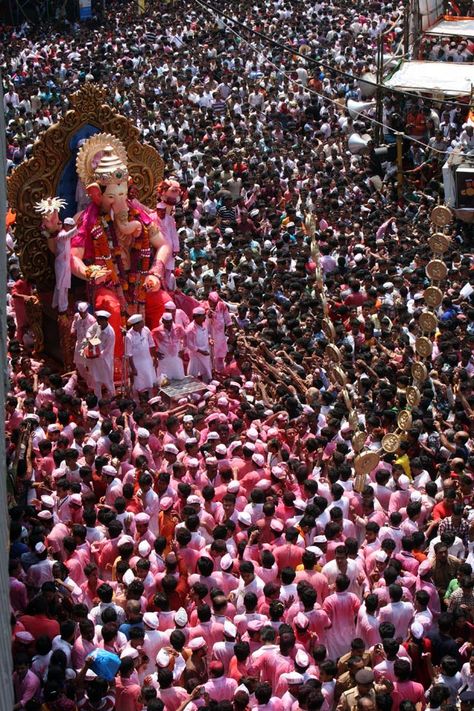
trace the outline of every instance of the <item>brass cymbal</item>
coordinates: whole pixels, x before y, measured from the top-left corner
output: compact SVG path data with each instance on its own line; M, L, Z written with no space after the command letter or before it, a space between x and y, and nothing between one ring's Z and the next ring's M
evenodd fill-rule
M367 451L360 454L355 458L354 463L354 467L357 475L364 474L369 474L378 464L380 460L379 455L375 452Z
M429 245L431 250L436 254L442 254L448 250L451 242L450 238L446 235L442 233L438 232L430 236L428 240Z
M353 409L352 401L346 388L344 387L342 391L344 401L346 406L350 413Z
M417 407L421 399L421 394L416 386L407 386L406 391L406 399L408 404L412 407Z
M328 340L333 341L335 340L336 334L334 326L332 322L329 318L324 318L322 321L322 329Z
M354 409L349 413L348 420L350 427L355 430L357 429L359 425L359 421L357 413Z
M338 366L334 366L332 369L332 372L334 379L339 386L344 387L347 385L347 376L343 369Z
M421 336L416 338L415 345L415 349L418 355L424 358L427 358L431 356L433 347L431 340L425 336Z
M450 209L447 206L439 205L432 209L430 216L430 219L432 223L439 227L444 227L452 223L453 219L453 215Z
M385 452L390 453L395 453L399 449L400 443L400 437L395 433L387 433L382 439L382 447Z
M367 437L365 433L361 431L359 431L353 436L352 440L352 444L353 450L357 453L359 453L363 448L365 444Z
M411 367L411 373L413 378L421 383L427 379L428 375L428 371L426 366L422 363L416 360Z
M342 355L340 350L335 344L331 343L325 347L324 355L331 361L337 363L341 363L342 359Z
M425 303L431 308L437 308L441 305L443 298L443 293L439 287L431 286L425 289L424 294Z
M420 314L419 319L419 323L421 328L423 332L431 333L437 328L438 320L436 316L433 312L425 310Z
M411 413L407 410L403 410L398 414L397 421L398 426L402 431L407 431L411 427L412 421L412 417Z
M435 281L441 281L447 278L448 271L447 266L442 260L438 259L432 259L427 265L425 271L429 278Z

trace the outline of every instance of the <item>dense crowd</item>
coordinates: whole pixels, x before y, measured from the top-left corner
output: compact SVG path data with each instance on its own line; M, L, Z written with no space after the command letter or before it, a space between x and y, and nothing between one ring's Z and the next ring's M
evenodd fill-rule
M176 285L158 333L149 334L148 371L132 361L133 339L145 329L140 318L131 319L126 339L131 378L127 392L86 367L76 344L77 372L64 376L58 367L37 358L26 303L35 294L18 267L13 219L8 229L9 270L8 320L10 392L6 402L7 463L11 486L9 563L15 711L178 711L200 709L219 711L404 711L470 709L474 706L474 539L473 372L474 324L472 234L461 222L448 225L447 269L428 377L396 453L381 451L383 435L396 431L398 413L406 408L427 276L431 208L443 199L440 169L448 151L474 147L466 106L398 94L384 95L383 138L390 143L399 129L415 140L405 143L403 190L391 155L381 156L370 141L363 155L348 150L353 134L376 136L370 117L352 119L345 103L362 99L358 76L374 70L379 34L388 53L398 47L403 3L256 2L232 7L241 23L293 47L306 57L290 55L227 23L198 4L164 3L137 17L131 7L110 3L102 16L87 23L1 29L8 172L29 156L36 139L69 108L70 94L88 81L105 87L112 104L137 124L144 139L163 155L167 175L178 180L184 195L174 214L180 243L174 275ZM150 382L166 357L181 376L195 372L206 384L202 391L168 406ZM345 397L330 375L319 268L358 421L350 419ZM382 453L379 464L355 487L353 435L364 430L368 449ZM73 324L75 335L86 324L106 332L108 316L79 302ZM176 307L178 294L194 301L191 315ZM307 215L313 214L319 265L312 247ZM457 50L472 58L472 48L459 46Z

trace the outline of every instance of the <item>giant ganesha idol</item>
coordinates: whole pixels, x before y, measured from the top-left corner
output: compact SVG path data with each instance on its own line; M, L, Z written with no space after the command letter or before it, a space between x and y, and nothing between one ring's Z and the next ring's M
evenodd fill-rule
M86 141L81 148L77 158L77 171L91 202L77 217L77 234L73 237L71 245L71 271L75 276L88 282L95 310L108 310L111 314L110 323L114 329L116 336L115 356L123 354L123 340L121 328L130 314L141 313L150 329L158 326L164 309L164 303L170 298L161 288L161 282L171 250L160 231L150 211L129 193L131 181L128 173L126 149L116 137L106 134L97 134Z

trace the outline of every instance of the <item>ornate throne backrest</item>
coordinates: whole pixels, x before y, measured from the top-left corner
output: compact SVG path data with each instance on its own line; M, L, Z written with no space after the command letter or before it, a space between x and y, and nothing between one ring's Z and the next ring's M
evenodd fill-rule
M62 218L76 213L75 193L77 184L75 161L80 142L98 132L113 134L120 139L127 149L129 172L137 188L140 201L152 209L156 206L155 188L163 177L163 161L155 149L140 142L140 133L130 120L120 115L115 108L105 103L105 91L88 82L77 92L71 95L70 100L72 108L55 124L48 128L33 147L31 158L21 164L7 180L8 205L16 211L15 233L21 267L25 278L35 284L39 293L50 290L54 283L54 271L46 240L41 233L41 215L34 210L34 204L43 198L56 195L65 199L68 204L67 210L61 213Z

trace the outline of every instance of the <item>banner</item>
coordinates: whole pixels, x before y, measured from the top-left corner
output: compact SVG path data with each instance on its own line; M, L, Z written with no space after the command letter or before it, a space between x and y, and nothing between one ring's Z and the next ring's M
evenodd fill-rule
M468 165L462 165L457 169L456 174L457 202L456 208L460 209L474 209L474 171L472 167Z
M79 16L80 20L84 20L92 18L91 4L91 0L79 0Z
M138 0L138 14L140 15L144 13L145 9L145 0Z

